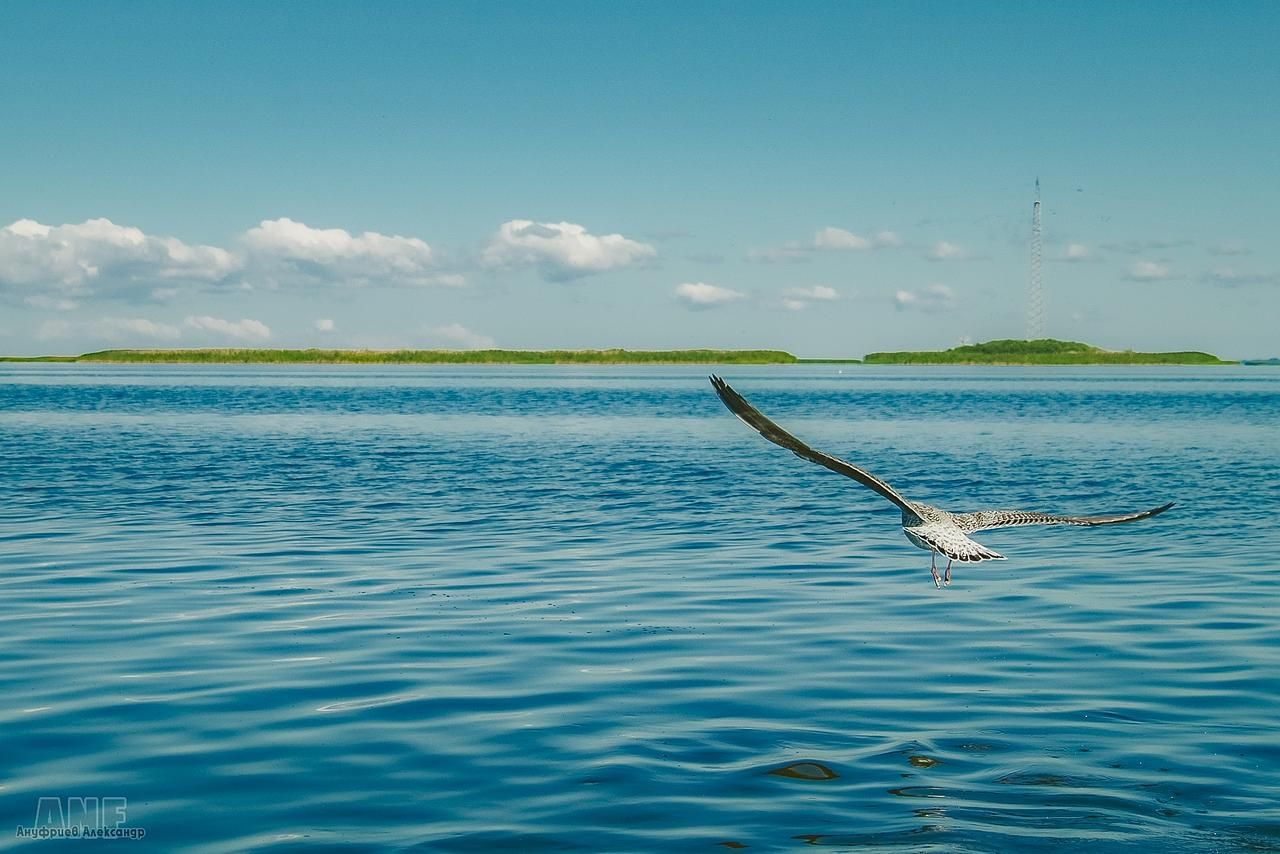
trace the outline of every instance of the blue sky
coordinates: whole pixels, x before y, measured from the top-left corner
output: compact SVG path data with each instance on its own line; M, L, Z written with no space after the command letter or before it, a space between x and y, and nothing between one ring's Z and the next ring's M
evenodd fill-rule
M1274 236L1280 195L1280 67L1270 35L1280 29L1280 5L1272 3L304 3L67 3L6 4L0 12L0 352L71 353L107 347L271 346L591 348L775 347L810 356L841 356L1025 335L1032 182L1043 182L1047 334L1122 349L1204 349L1235 358L1280 353L1280 249Z

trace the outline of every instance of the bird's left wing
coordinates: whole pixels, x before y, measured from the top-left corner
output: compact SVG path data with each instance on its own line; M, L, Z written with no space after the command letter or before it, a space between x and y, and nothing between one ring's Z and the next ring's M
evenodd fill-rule
M1093 526L1125 523L1156 516L1175 505L1171 502L1160 506L1141 511L1123 514L1086 516L1059 515L1017 510L992 510L954 514L955 523L967 534L997 528L1032 525L1064 525Z
M791 451L801 458L818 464L852 479L873 490L907 512L916 512L912 504L886 482L857 466L812 448L765 416L718 376L712 375L710 380L722 401L731 412L770 441Z

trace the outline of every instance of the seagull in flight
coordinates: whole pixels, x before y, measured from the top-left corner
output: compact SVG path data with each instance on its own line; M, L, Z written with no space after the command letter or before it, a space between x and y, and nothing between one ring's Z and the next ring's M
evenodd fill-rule
M721 400L733 414L768 440L791 451L799 457L849 477L879 494L900 508L902 529L908 540L918 547L931 552L931 573L936 587L951 584L951 562L978 562L986 560L1005 560L1005 556L985 547L971 539L969 535L979 531L1006 527L1032 525L1062 525L1095 526L1131 522L1154 516L1173 507L1172 502L1146 510L1116 515L1070 516L1018 510L985 510L963 513L955 513L905 498L886 482L857 466L812 448L766 417L717 375L711 375L710 380ZM936 563L938 554L947 557L945 573L940 576Z

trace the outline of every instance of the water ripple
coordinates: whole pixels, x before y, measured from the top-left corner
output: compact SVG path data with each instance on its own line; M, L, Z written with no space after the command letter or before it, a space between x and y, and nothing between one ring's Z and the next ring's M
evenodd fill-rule
M699 370L9 366L0 366L0 564L0 817L30 825L39 797L128 797L130 820L157 850L792 850L805 846L894 851L1147 851L1153 838L1174 850L1280 850L1280 753L1275 736L1280 657L1274 499L1280 498L1280 375L1260 369L1039 370L733 369L731 376L754 400L816 444L866 464L916 497L960 509L994 503L1065 511L1118 509L1174 497L1180 506L1150 523L1105 529L992 531L983 539L1010 561L959 568L952 588L939 592L884 501L761 441L723 411Z

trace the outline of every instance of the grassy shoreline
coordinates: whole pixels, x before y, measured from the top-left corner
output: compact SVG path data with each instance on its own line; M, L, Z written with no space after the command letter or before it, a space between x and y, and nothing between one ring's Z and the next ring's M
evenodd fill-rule
M960 346L944 351L908 351L868 353L863 361L870 365L1027 365L1033 366L1068 365L1229 365L1238 363L1222 360L1212 354L1196 351L1158 352L1109 351L1079 342L1059 341L1054 339L1026 340L1004 339L977 344Z
M98 351L75 356L0 357L1 362L169 363L182 364L538 364L561 365L584 364L699 364L774 365L799 364L941 365L1041 366L1062 365L1235 365L1206 352L1190 351L1155 353L1104 350L1087 344L1049 339L1030 341L1006 339L936 351L871 352L862 360L847 358L801 358L782 350L634 350L616 349L594 350L370 350L211 348L199 349L119 349Z
M709 349L653 351L615 349L601 350L419 350L249 349L225 348L220 349L120 350L98 351L77 356L3 357L4 361L100 362L116 363L249 364L656 364L794 364L802 361L792 354L777 350L713 350Z

